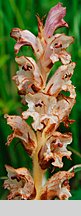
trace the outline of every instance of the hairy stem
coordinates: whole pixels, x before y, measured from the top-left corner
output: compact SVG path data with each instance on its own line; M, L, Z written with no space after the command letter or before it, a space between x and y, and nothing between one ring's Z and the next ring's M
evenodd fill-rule
M37 194L35 199L38 200L40 199L40 192L42 185L42 183L44 172L39 165L38 160L38 153L42 145L42 140L43 142L41 135L41 133L39 132L37 132L37 137L38 143L37 148L33 157L33 176L35 185L36 191Z

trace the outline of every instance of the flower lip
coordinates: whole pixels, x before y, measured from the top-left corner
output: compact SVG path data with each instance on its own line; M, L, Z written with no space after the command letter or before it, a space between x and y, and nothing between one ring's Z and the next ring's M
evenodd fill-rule
M20 33L21 29L19 28L13 28L10 33L10 36L14 38L15 39L19 38L20 37Z

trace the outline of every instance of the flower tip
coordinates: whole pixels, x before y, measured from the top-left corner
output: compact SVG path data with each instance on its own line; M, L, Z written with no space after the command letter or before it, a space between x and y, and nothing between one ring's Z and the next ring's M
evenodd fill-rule
M16 54L18 54L18 50L14 48L15 55Z
M17 56L16 55L15 60L18 65L21 65L20 62L21 57ZM17 54L18 53L16 49L15 53Z
M76 62L71 62L70 65L73 69L75 68L76 64Z
M71 177L72 179L75 175L75 174L74 170L70 173L72 174Z
M7 172L9 169L10 167L11 169L11 166L6 164L4 165L6 166L4 166Z
M63 4L64 3L60 2L54 7L61 8L62 6L63 8L66 12L66 8L67 7L63 7Z
M75 69L76 65L76 62L73 62L72 65L73 65L73 69ZM75 86L75 88L76 88L76 87Z
M63 6L63 3L61 2L60 1L57 5L58 7ZM65 6L65 8L66 8L66 7Z
M10 31L10 36L15 39L19 38L18 37L18 34L20 34L21 29L19 28L12 28L11 33Z
M16 56L15 59L16 62L18 63L19 56Z
M78 63L74 62L75 66L76 66L76 64Z
M7 169L7 166L6 163L4 167Z
M4 118L7 119L8 118L8 114L4 114Z
M22 55L23 56L16 56L15 59L16 63L20 66L21 66L26 63L27 59L26 57Z
M65 27L69 28L69 27L68 23L65 23Z
M8 143L6 141L5 146L8 146Z

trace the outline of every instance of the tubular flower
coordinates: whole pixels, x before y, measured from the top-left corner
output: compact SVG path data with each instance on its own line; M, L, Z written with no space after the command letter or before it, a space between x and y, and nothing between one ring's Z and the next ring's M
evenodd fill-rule
M60 66L53 76L49 81L46 86L45 90L45 94L46 93L50 95L58 96L58 95L62 90L67 91L71 92L70 93L70 97L75 99L76 95L74 86L71 84L71 80L70 80L73 74L74 69L75 67L75 63L73 62L67 65Z
M52 125L54 129L58 128L59 124L64 120L66 116L69 116L69 114L75 102L75 99L69 98L71 97L66 97L62 95L59 95L58 98L40 93L38 93L32 96L31 94L27 95L26 94L25 100L27 103L29 108L28 108L26 112L25 110L22 114L23 118L26 119L30 116L33 117L34 122L32 124L32 128L33 126L34 130L42 130L40 129L45 128L45 131L48 127L50 131L50 128Z
M59 3L49 11L45 24L43 24L43 20L41 20L39 16L37 16L38 24L38 33L37 38L34 34L27 30L22 30L18 28L12 29L11 33L11 37L15 39L16 43L14 48L16 55L20 50L24 46L28 46L32 47L35 57L35 61L32 57L28 57L23 55L15 58L19 68L16 74L13 78L16 84L20 95L22 99L23 104L27 105L27 109L22 112L21 116L14 116L5 115L5 118L7 118L7 123L12 127L13 133L9 135L7 141L7 145L9 145L15 137L20 139L27 153L32 157L33 163L33 178L27 169L23 168L14 169L13 167L5 166L8 173L8 180L5 180L4 187L10 190L10 194L8 195L8 199L53 199L57 198L62 200L67 199L71 196L70 192L70 188L68 180L74 176L74 172L70 173L69 171L60 171L54 174L47 182L43 187L42 181L45 170L52 164L55 170L55 167L62 168L63 166L63 157L68 157L66 158L71 159L71 152L67 150L67 146L72 142L72 134L68 132L64 133L59 132L60 123L64 123L64 126L69 127L69 124L73 123L74 120L70 120L69 117L71 111L75 103L76 99L76 95L75 88L72 84L71 78L73 74L75 66L75 62L72 62L71 56L67 51L67 49L71 43L73 43L74 39L72 36L68 36L64 34L59 34L55 33L56 29L60 27L68 27L68 25L63 19L66 13L66 8L61 5L63 4ZM50 78L50 71L52 67L57 61L61 61L61 65ZM24 121L30 117L34 118L30 126ZM69 93L69 96L66 94Z
M15 81L19 91L19 94L24 95L30 92L30 93L34 94L34 93L39 91L42 88L43 84L43 79L38 66L33 59L29 57L22 56L20 57L16 57L15 59L19 66L19 71L18 71L16 76L13 77L14 82Z
M13 116L15 115L11 116L7 115L5 116L7 119L7 124L11 126L13 130L13 133L8 136L7 143L6 143L8 146L15 137L21 139L23 145L27 152L31 155L35 150L37 146L37 142L36 137L34 132L28 124L19 116Z
M34 130L40 130L49 124L49 128L51 124L57 124L58 120L58 116L53 114L53 110L55 106L56 102L56 98L52 97L51 97L48 95L46 95L42 93L38 93L32 96L31 94L27 95L26 95L25 99L28 104L28 110L23 112L22 114L24 119L26 119L30 116L32 116L34 121L34 123L32 123L32 128L33 126Z
M69 159L71 155L71 152L66 149L68 144L70 144L72 141L72 136L69 132L69 134L62 134L59 132L54 132L54 133L51 137L50 136L47 140L45 145L41 147L41 148L38 155L39 163L42 169L47 169L45 168L49 167L50 163L51 162L53 166L61 168L62 167L63 167L62 157L66 156Z
M34 198L36 194L36 192L33 179L29 172L26 168L22 168L14 169L14 168L7 165L5 166L8 173L8 180L5 180L4 183L4 188L9 190L10 191L10 195L9 193L8 198L9 200L14 199L34 199Z
M46 184L42 189L41 194L40 196L41 200L50 200L56 198L56 197L61 200L67 199L71 196L70 191L69 181L68 180L73 177L74 177L74 173L72 173L65 171L59 171L59 172L54 174L47 182Z

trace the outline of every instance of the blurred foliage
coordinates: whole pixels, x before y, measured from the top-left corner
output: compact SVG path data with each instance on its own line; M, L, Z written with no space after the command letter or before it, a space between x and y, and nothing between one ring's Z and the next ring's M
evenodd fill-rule
M50 8L57 4L60 1L56 0L5 0L7 1L0 0L0 176L6 176L5 164L9 164L15 167L15 168L19 167L24 166L28 168L32 171L32 161L26 153L23 148L19 140L15 139L11 145L7 148L5 145L7 139L7 135L10 134L11 130L9 126L6 123L4 116L5 113L12 114L16 114L20 115L22 111L26 108L21 103L20 98L17 93L17 90L15 84L12 80L12 76L16 73L17 67L15 62L14 47L15 42L10 36L10 32L12 28L17 27L24 29L28 29L37 35L37 25L36 14L39 14L41 17L47 14ZM72 78L73 83L76 87L77 96L75 105L71 113L70 118L75 119L75 123L72 124L69 129L73 134L73 141L69 148L73 152L72 157L72 161L68 161L68 160L64 158L64 165L63 169L68 170L72 166L76 164L81 163L81 108L81 33L80 35L81 29L81 0L60 0L67 9L67 13L65 19L69 25L69 29L62 28L58 31L64 32L68 35L72 35L75 39L74 44L71 45L69 49L72 55L72 60L77 63L76 68L74 74ZM69 199L77 200L81 200L81 171L75 175L75 178L71 180L71 192L73 196ZM1 178L0 183L0 199L6 199L7 190L3 190L3 181ZM28 56L32 56L33 54L30 48L24 47L20 53L20 54L24 54ZM59 64L56 64L53 68L51 75L55 71ZM48 175L47 176L51 175L51 166L48 171Z

